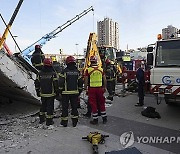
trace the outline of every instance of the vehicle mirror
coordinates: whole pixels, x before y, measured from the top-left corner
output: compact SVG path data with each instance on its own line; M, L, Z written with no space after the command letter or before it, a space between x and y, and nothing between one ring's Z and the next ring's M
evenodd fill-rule
M147 65L153 65L153 53L148 53L147 56Z

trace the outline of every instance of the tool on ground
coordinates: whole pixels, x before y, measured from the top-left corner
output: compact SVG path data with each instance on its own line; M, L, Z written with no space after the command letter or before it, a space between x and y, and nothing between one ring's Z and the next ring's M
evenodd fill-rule
M110 136L108 135L102 135L101 133L97 132L91 132L87 135L89 136L83 137L81 138L84 139L85 139L91 143L92 143L93 147L93 154L98 154L98 144L102 144L105 143L105 138Z

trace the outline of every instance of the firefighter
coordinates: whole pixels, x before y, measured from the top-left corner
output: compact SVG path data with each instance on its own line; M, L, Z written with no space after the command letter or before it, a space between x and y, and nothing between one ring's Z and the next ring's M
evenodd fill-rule
M43 66L43 62L45 58L44 54L41 49L41 46L39 45L35 45L35 50L33 54L32 55L31 61L33 66L38 70L41 70Z
M69 101L71 104L71 108L72 108L71 112L71 116L72 122L73 127L76 127L78 120L78 109L77 111L78 103L78 97L82 91L83 83L83 81L82 76L81 76L79 71L76 66L76 61L74 57L72 56L68 56L66 59L66 63L67 67L65 68L60 76L60 80L59 78L60 84L60 89L62 97L62 107L61 124L65 127L67 127L68 121L68 115Z
M61 65L57 60L56 57L51 57L51 58L53 62L53 67L56 73L58 74L62 72L63 71L63 67Z
M107 83L107 90L109 94L110 95L106 98L108 99L112 101L113 101L113 97L115 94L116 77L116 70L114 65L110 63L112 62L108 59L107 58L105 63L106 63L105 71Z
M35 86L37 94L38 97L42 97L41 98L42 105L41 105L39 117L40 117L40 124L44 123L46 119L46 125L48 126L53 124L54 123L53 121L54 103L55 96L58 95L59 91L58 92L59 87L58 84L58 80L57 76L52 67L52 60L49 58L45 58L43 62L44 65L41 71L37 74L37 78L35 81Z
M63 69L63 68L57 60L56 57L52 56L51 58L53 63L52 65L54 70L56 73L58 77L59 80L59 75L62 73ZM61 108L62 104L62 100L61 95L58 95L58 97L57 95L55 99L59 101L59 108Z
M141 65L142 64L138 64L138 68L139 67L136 73L136 77L138 85L138 93L139 101L136 105L135 103L135 106L143 106L144 104L144 88L145 82L144 71Z
M105 99L104 94L106 87L106 78L102 68L97 66L97 59L95 56L91 56L90 58L91 66L88 68L87 69L85 73L85 84L84 86L87 91L87 87L88 89L88 100L91 106L92 110L92 114L93 120L89 122L94 125L98 124L98 104L99 106L99 107L103 121L104 125L107 121L107 119L105 105Z

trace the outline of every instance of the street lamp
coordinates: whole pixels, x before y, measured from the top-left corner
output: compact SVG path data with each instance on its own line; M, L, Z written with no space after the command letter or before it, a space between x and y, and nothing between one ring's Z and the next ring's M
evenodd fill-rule
M61 65L62 63L62 49L59 49L61 58Z
M78 45L80 45L76 43L75 46L76 44L77 56L77 60L78 58Z

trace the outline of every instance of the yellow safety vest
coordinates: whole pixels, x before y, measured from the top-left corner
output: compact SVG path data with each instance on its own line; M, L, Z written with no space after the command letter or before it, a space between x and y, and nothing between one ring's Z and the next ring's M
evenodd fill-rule
M90 83L90 87L102 87L102 79L103 69L100 67L89 67L88 69L89 79L90 77L89 83L90 81L89 85Z

